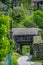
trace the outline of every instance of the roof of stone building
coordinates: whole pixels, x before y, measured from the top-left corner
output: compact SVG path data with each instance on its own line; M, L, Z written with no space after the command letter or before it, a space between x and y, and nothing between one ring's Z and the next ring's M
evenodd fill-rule
M32 2L39 2L43 1L43 0L32 0Z
M0 7L2 7L7 6L5 4L0 1Z
M12 28L12 31L13 35L38 35L38 33L40 30L41 29L35 28Z

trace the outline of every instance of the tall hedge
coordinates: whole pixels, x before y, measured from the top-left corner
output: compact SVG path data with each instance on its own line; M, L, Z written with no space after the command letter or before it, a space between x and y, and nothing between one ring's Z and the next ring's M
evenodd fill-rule
M9 52L10 44L9 46L9 41L7 36L9 32L9 24L10 18L11 17L0 14L0 61L4 60L6 56Z

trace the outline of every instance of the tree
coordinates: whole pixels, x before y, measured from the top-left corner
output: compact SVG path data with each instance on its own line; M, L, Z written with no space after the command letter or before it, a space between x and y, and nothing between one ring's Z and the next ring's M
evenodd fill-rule
M33 21L41 30L42 28L41 32L41 36L43 40L43 11L39 10L33 12L33 16L32 19L33 17Z
M17 28L21 28L28 27L26 28L33 27L38 27L35 22L33 22L32 16L29 16L28 12L25 8L21 7L17 8L14 8L13 13L13 27L15 28L19 27Z
M39 10L38 10L34 12L33 13L33 22L37 24L35 25L38 25L39 28L43 29L43 11Z
M28 10L30 5L31 8L31 2L33 1L29 0L22 0L24 7L26 7Z
M20 22L24 20L26 15L25 9L22 7L18 7L20 8L14 8L13 13L13 27L18 27Z
M10 44L9 45L9 40L8 40L7 36L9 32L9 23L10 19L9 16L7 16L0 14L0 61L4 60L4 59L9 52Z
M32 16L27 15L23 23L24 27L28 28L31 27L37 27L37 26L32 20Z
M14 13L13 11L14 16L13 14L13 19L17 22L18 22L22 21L25 17L25 13L26 15L24 8L22 7L18 8L14 8Z

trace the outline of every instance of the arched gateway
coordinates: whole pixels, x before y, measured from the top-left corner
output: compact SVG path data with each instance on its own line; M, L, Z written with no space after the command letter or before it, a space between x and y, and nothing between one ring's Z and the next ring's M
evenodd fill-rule
M12 28L13 37L16 43L15 48L17 48L15 49L20 48L19 51L22 55L22 46L25 45L30 45L30 54L34 53L33 52L32 46L33 42L33 37L39 35L40 29L36 28Z

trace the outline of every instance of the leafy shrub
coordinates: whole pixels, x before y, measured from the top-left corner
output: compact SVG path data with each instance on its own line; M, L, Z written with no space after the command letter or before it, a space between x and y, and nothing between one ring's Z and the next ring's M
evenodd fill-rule
M17 61L15 60L13 60L13 64L11 65L18 65Z
M10 44L9 46L9 41L7 37L7 36L9 32L9 24L10 18L11 17L7 16L0 14L0 61L4 60L6 56L9 52Z
M17 59L21 56L18 54L16 55L15 53L12 57L12 65L18 65Z
M14 49L15 43L15 41L14 40L10 40L10 51L11 53L15 51Z
M39 28L43 29L43 11L39 10L34 12L33 13L33 22L37 24L35 25L38 25Z
M38 28L42 29L41 34L42 40L43 38L43 11L39 10L33 12L33 16L32 19L33 17L33 21L38 27Z
M24 27L28 28L31 27L37 27L37 26L32 20L32 16L27 15L23 23Z
M30 47L26 45L25 44L22 48L22 52L23 50L22 54L24 55L28 53L30 53Z
M25 11L23 7L18 7L20 8L14 8L14 13L13 11L14 16L13 14L13 19L17 22L18 22L22 21L25 17Z

